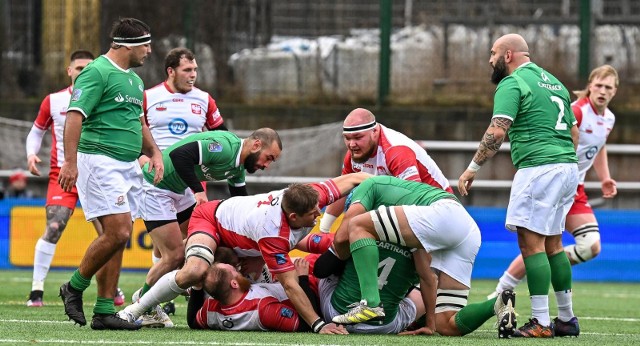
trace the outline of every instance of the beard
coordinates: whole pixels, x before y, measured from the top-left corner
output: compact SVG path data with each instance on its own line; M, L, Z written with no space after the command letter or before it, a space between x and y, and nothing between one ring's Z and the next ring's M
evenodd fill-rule
M374 152L374 150L377 150L377 146L375 143L371 143L371 145L370 149L366 152L362 151L362 153L360 157L356 158L352 152L351 158L354 162L359 163L363 163L373 156Z
M244 167L247 172L252 174L256 172L257 170L256 166L259 158L260 156L260 152L255 152L257 153L250 153L247 157L244 162Z
M237 275L239 276L235 278L238 283L240 288L242 292L248 292L251 286L251 282L248 279L241 275Z
M491 82L497 85L498 83L508 75L508 73L506 63L504 57L500 57L496 62L494 67L493 65L493 72L491 76Z

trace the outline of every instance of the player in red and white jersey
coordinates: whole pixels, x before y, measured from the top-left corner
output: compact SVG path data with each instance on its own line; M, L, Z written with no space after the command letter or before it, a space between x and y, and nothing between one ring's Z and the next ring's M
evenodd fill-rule
M214 259L213 255L218 245L231 248L241 257L253 257L260 256L284 288L287 295L302 318L317 332L341 334L345 331L334 324L326 324L313 309L310 302L299 285L293 264L289 256L289 251L295 248L305 251L307 243L303 238L308 237L321 208L341 198L370 175L365 173L355 173L338 177L322 183L310 184L292 184L288 188L254 196L236 196L224 201L212 201L199 205L194 211L190 221L186 247L185 264L180 270L166 274L136 303L121 311L120 316L129 320L135 320L147 309L157 304L174 298L188 288L199 282Z
M564 248L572 264L581 263L592 259L600 253L601 246L598 224L584 189L584 182L587 171L593 166L601 183L601 187L604 198L613 198L617 195L616 182L610 176L606 146L606 140L615 123L615 116L607 107L616 93L619 82L617 71L611 65L602 65L591 72L587 87L583 90L574 93L579 97L572 105L572 110L578 122L579 132L579 143L577 149L579 176L579 183L573 204L566 218L565 227L574 237L576 243ZM526 275L522 257L518 256L503 274L496 288L496 292L500 292L506 289L513 289Z
M143 104L145 119L156 143L161 151L169 146L191 134L198 133L208 130L227 130L222 117L215 101L210 94L194 86L197 76L197 65L195 57L191 51L185 48L175 48L170 51L165 59L165 70L167 77L166 81L144 91Z
M375 115L366 109L358 108L349 113L343 124L343 135L345 144L348 150L344 158L342 174L357 172L365 172L374 175L390 175L406 180L421 182L443 189L448 192L453 193L448 180L434 161L422 147L405 135L376 122ZM344 207L344 199L327 208L320 222L320 232L328 233L333 223L342 212ZM348 234L336 233L334 247L339 254L348 253L349 242Z
M187 314L188 325L193 329L207 329L241 331L281 331L285 332L310 331L310 327L302 320L287 296L283 287L278 283L252 283L232 266L228 264L214 263L207 271L203 285L203 290L191 290ZM307 273L299 275L300 284L311 301L317 301L317 295L309 286L309 276L307 263ZM210 296L205 298L205 292Z

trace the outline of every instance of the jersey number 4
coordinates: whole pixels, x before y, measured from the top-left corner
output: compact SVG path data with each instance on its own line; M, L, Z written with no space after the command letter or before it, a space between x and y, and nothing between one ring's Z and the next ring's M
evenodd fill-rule
M396 261L394 258L388 257L383 260L379 262L378 269L382 269L379 274L378 277L378 290L382 290L384 286L388 283L388 277L390 274L394 265L395 265Z

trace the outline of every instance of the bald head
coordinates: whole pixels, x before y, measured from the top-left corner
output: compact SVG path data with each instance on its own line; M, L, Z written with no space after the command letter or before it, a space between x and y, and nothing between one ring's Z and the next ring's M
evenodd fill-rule
M363 125L364 124L368 124L375 121L375 116L369 110L362 108L356 108L348 114L344 121L343 126L347 127Z
M501 37L495 42L495 46L502 47L505 51L510 50L514 52L524 52L528 53L529 49L527 44L523 37L517 34L508 34Z

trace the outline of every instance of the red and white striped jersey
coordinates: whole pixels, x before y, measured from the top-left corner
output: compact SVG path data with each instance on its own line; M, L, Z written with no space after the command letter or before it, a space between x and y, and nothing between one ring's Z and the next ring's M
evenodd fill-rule
M365 163L357 163L351 159L351 154L348 150L344 158L342 175L355 172L365 172L374 175L388 175L397 177L406 180L422 182L448 191L453 192L447 179L437 165L424 149L414 141L403 134L380 124L380 135L377 150Z
M42 131L45 131L51 128L52 141L51 150L51 158L50 163L51 167L62 167L64 160L64 153L63 138L64 126L66 118L67 108L70 102L72 87L70 86L62 90L47 95L42 102L37 116L34 122L34 127ZM36 141L31 143L27 142L27 154L37 154L41 144L43 132Z
M607 108L602 116L598 114L591 104L588 97L584 97L572 103L572 109L578 122L579 132L579 144L577 150L579 175L580 183L584 183L585 177L587 172L592 166L597 155L605 145L607 138L613 127L615 122L615 115Z
M213 98L206 92L194 87L189 93L176 93L171 91L168 83L164 82L144 91L143 104L145 119L154 139L160 150L162 150L191 134L203 132L204 128L212 129L222 124L223 120Z
M295 247L297 243L310 233L313 227L304 227L296 229L291 229L281 206L282 199L285 189L252 196L237 196L224 201L218 207L215 213L218 224L218 234L220 238L221 246L232 248L240 257L253 257L262 256L272 275L290 271L295 269L288 253ZM310 185L319 192L319 207L321 208L333 202L341 197L339 189L332 180Z
M276 331L293 332L297 330L300 323L300 319L292 304L288 299L282 286L278 283L263 284L252 284L250 289L237 303L230 305L222 305L219 301L212 298L207 298L196 316L196 324L203 329L246 331Z

